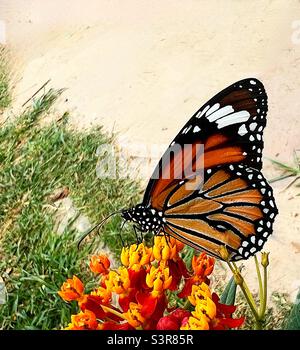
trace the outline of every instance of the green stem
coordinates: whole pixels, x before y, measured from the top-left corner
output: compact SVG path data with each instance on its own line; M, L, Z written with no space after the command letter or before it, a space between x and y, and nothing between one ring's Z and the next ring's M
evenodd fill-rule
M264 320L266 310L267 302L267 266L263 268L263 280L264 284L263 293L263 302L261 306L260 312L260 316L259 314L261 320Z
M264 289L263 287L261 274L258 260L256 255L254 256L256 267L257 273L259 285L259 294L260 304L259 311L259 315L261 315L263 300L264 302Z
M239 269L235 263L231 263L234 265L232 266L230 262L227 262L227 263L233 274L236 278L236 282L239 286L246 299L247 302L254 316L256 321L256 322L257 327L259 322L259 317L256 304L250 291L248 287L240 273Z

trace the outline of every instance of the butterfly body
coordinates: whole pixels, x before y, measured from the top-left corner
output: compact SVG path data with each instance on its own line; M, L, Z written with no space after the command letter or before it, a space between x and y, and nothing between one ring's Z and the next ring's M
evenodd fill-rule
M132 208L122 211L121 216L127 221L131 221L137 224L138 227L141 232L153 232L157 234L163 230L164 223L165 219L163 216L163 212L142 204L138 204L138 205Z
M213 256L222 259L221 248L225 245L232 261L246 259L262 249L273 229L274 219L278 212L273 195L273 191L261 172L262 165L263 131L266 125L267 96L263 86L259 80L253 78L240 81L223 90L200 108L180 131L162 157L149 181L141 204L122 213L123 219L135 222L142 232L152 231L156 234L161 233L172 236L193 248L204 251Z

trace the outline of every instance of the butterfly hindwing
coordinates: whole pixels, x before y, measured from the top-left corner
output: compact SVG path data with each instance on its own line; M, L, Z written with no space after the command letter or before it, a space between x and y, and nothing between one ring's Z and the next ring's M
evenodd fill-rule
M164 210L166 222L167 233L197 249L205 250L210 254L220 258L219 251L220 247L225 245L231 255L231 260L245 259L261 250L265 242L272 231L273 224L277 211L272 190L259 170L241 165L228 165L230 166L219 167L205 172L205 179L200 190L191 193L185 189L188 179L178 186L169 194ZM180 196L175 195L180 191Z

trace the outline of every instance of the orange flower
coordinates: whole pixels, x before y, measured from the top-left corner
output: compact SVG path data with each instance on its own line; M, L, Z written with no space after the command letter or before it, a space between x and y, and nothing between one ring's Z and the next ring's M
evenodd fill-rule
M111 290L108 289L103 287L100 287L96 289L97 290L91 292L91 295L98 296L102 299L103 304L107 304L111 300L112 294Z
M203 279L211 274L214 268L214 258L210 257L207 256L206 253L202 253L198 256L193 256L192 261L192 267L195 274Z
M96 330L98 327L98 323L95 315L93 312L86 309L82 312L76 315L72 315L71 318L71 323L64 329L69 330Z
M90 266L91 271L97 274L107 274L110 266L110 262L107 256L102 254L100 255L95 255L91 257L89 266Z
M83 296L84 288L84 286L80 279L75 276L74 275L72 279L67 279L67 281L63 283L61 289L58 293L60 297L66 301L70 301L75 300L79 301Z
M151 293L154 297L156 297L162 294L164 290L169 288L171 284L172 280L172 276L169 275L169 268L164 266L166 265L164 263L156 268L155 266L151 266L150 272L147 274L146 278L146 282L147 286L153 289Z
M145 319L141 314L142 305L132 302L129 304L129 308L127 312L122 315L125 317L129 324L135 328L139 328L142 327L142 326L145 321Z

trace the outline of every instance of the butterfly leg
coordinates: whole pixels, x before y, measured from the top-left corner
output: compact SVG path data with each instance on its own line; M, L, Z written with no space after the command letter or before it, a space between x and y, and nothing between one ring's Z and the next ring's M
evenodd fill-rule
M136 239L137 245L138 245L143 242L143 237L142 232L139 228L139 227L135 225L133 226ZM138 233L139 231L139 235Z
M126 221L124 221L121 226L119 235L123 249L124 248L128 246L128 244L124 242L122 235L122 232L124 227L126 223Z

